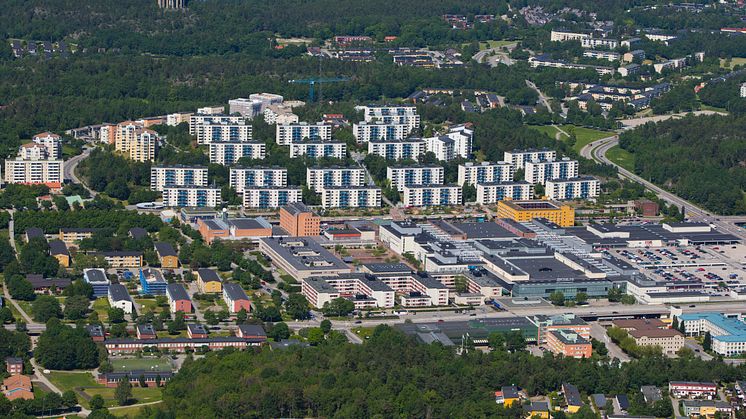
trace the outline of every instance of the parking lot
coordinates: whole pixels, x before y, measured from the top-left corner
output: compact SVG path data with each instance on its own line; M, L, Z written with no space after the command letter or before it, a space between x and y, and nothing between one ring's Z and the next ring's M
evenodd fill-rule
M729 297L729 290L746 287L746 246L740 245L710 246L698 246L680 247L670 246L658 248L624 248L607 250L608 254L615 256L639 268L649 277L653 279L681 283L681 290L699 288L698 282L712 297Z

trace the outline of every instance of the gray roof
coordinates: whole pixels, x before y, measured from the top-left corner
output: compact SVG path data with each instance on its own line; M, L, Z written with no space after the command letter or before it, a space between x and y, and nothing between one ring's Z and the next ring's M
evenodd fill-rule
M84 271L84 277L88 283L110 283L103 269L95 268L93 269L88 269Z
M218 274L218 273L211 269L205 268L201 268L197 271L199 276L203 282L222 282L222 280Z
M45 238L44 231L40 228L33 227L26 229L25 233L28 239L35 238Z
M157 252L160 257L173 256L177 256L177 253L171 244L166 242L155 242L154 246Z
M207 334L209 333L207 329L204 325L200 324L191 323L187 324L187 326L188 331L192 334Z
M71 280L66 278L43 278L43 275L39 274L29 274L25 277L31 284L34 289L49 288L53 287L60 288L66 288L71 284Z
M191 300L183 285L176 283L172 283L167 285L167 293L172 299L177 300Z
M370 263L361 265L374 274L397 273L408 273L413 270L407 265L403 263Z
M109 294L114 301L131 301L130 297L125 286L121 284L111 284L109 287Z
M296 203L291 203L287 205L283 208L292 215L296 215L300 213L307 212L312 212L306 205L301 202L294 202Z
M152 324L138 324L137 326L137 330L139 334L144 335L151 335L155 336L156 332Z
M248 297L243 289L239 284L235 283L223 283L223 290L228 296L231 300L248 300Z
M54 240L49 242L50 255L63 255L70 256L70 254L65 243L60 240Z
M261 241L267 245L283 259L299 271L308 271L336 269L342 270L350 268L343 261L324 248L315 241L311 239L298 237L284 239L282 238L262 238ZM323 261L332 265L319 268L311 265L316 261ZM299 246L289 245L293 243L299 243Z
M266 337L266 333L263 327L260 325L245 324L241 324L237 326L241 331L242 335L258 336L262 336Z

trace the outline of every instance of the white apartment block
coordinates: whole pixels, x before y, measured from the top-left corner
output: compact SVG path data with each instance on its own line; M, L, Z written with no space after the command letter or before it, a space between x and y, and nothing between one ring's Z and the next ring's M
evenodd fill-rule
M282 105L270 105L263 111L264 121L268 124L290 124L299 122L299 117L292 112L292 108L288 106Z
M40 134L35 135L32 140L33 142L42 146L46 148L47 152L47 158L54 160L61 159L62 157L61 137L55 133L45 132Z
M593 50L588 50L583 52L584 57L597 59L611 61L617 61L621 58L621 54L616 52L611 51Z
M248 99L246 98L240 98L229 100L229 112L231 115L237 113L246 118L251 119L262 114L268 106L282 104L283 100L283 96L267 93L262 93L260 94L251 94Z
M230 185L238 193L243 193L245 189L259 187L283 187L287 186L287 169L279 167L232 167L230 170Z
M210 162L225 165L232 165L238 162L240 158L245 157L253 159L264 159L266 156L266 143L257 141L255 142L227 142L211 143L209 146L209 152Z
M525 164L525 172L524 179L533 184L545 184L547 180L558 179L568 179L578 177L578 172L579 164L577 160L570 160L568 157L561 160L553 161L530 161Z
M342 159L346 157L346 143L342 142L305 141L290 144L290 158L296 158L304 155L313 158L320 158L324 157Z
M619 41L615 39L603 38L593 38L590 37L581 39L581 47L586 48L595 48L602 47L610 49L615 49L619 47Z
M245 118L241 116L233 116L218 114L203 114L199 113L191 116L189 120L189 131L190 135L197 135L198 126L205 124L237 124L245 122Z
M295 187L256 187L243 189L243 208L278 208L291 203L302 202L302 189Z
M116 141L117 125L107 124L102 124L99 130L99 141L106 144L115 144Z
M518 181L516 182L500 182L478 183L476 186L477 195L476 202L481 205L492 204L506 199L515 200L528 200L533 198L533 185L525 181Z
M460 164L458 168L458 179L457 183L461 186L466 184L473 185L480 183L503 182L509 182L514 180L514 169L511 163L502 161L495 163L487 162L476 163L468 162L464 164Z
M553 42L563 42L576 40L580 40L590 38L590 34L585 33L573 32L558 30L551 30L550 40Z
M196 113L200 115L223 115L225 111L225 106L220 105L222 106L210 106L199 108L197 109Z
M290 145L291 143L300 142L304 140L321 141L331 141L332 137L332 125L326 124L319 122L314 124L310 124L306 122L297 123L277 124L276 129L276 142L280 145Z
M354 110L364 112L364 122L380 121L384 123L392 123L405 124L409 126L409 132L420 127L420 117L415 106L411 105L407 106L356 106Z
M404 187L403 196L403 205L407 207L439 206L458 205L462 204L462 188L456 185L413 185Z
M441 166L389 166L387 169L387 178L390 180L391 187L403 193L405 186L420 185L443 184L444 180L444 168Z
M377 187L371 186L345 187L347 186L331 186L323 188L322 195L322 204L323 208L376 208L381 206L381 189Z
M516 169L523 169L526 162L533 161L546 161L555 160L557 155L556 151L547 149L527 149L523 150L515 150L508 152L509 151L504 152L504 161L508 162Z
M159 191L163 191L164 187L171 186L206 186L208 182L208 168L205 166L196 166L175 165L171 166L152 166L151 171L150 186L151 190Z
M368 153L379 155L389 160L400 160L404 159L411 160L416 160L427 151L427 143L425 140L414 138L409 139L395 140L373 140L368 142Z
M474 130L464 125L459 125L450 128L448 133L440 136L427 138L425 140L427 144L427 152L433 152L438 160L445 161L449 161L459 157L466 158L470 157L472 149Z
M171 126L176 126L182 123L189 123L191 116L194 114L190 112L179 112L166 115L166 125Z
M376 139L391 140L402 139L407 137L410 131L410 127L408 124L398 123L386 123L381 121L363 122L365 121L353 124L353 135L358 143L364 143Z
M306 183L311 190L320 193L327 187L356 187L365 185L365 170L359 167L347 167L333 166L331 167L311 167L307 168L307 174Z
M47 186L59 188L63 181L63 168L64 164L62 160L25 160L17 158L15 159L9 159L5 160L5 166L4 179L6 183L35 184L46 184Z
M740 87L740 97L745 98L746 98L746 83L742 83Z
M163 188L162 194L163 198L163 205L167 207L200 207L215 208L221 201L221 188L205 186L168 186Z
M215 142L233 142L250 141L252 138L252 126L243 121L236 122L224 121L207 121L195 125L195 134L198 144L209 144Z
M22 144L19 148L17 157L23 160L45 160L50 159L49 150L43 145L31 142L31 143Z
M584 176L566 179L555 179L547 180L545 186L545 194L549 199L556 200L583 199L594 198L599 197L600 191L600 181L594 177L588 176Z

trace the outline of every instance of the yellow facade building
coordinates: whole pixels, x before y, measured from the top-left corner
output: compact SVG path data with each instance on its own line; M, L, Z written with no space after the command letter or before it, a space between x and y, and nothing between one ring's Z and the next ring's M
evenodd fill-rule
M219 275L215 271L210 269L202 268L196 272L197 279L197 283L200 293L222 293L222 281Z
M566 227L573 226L575 221L575 214L573 208L553 201L543 200L532 200L522 201L504 200L498 202L497 213L497 217L511 219L517 222L526 222L538 218L544 218L562 227Z

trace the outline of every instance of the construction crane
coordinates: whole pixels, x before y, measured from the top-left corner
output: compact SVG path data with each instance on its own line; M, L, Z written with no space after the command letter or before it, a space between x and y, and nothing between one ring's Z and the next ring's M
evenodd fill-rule
M308 102L311 103L314 101L314 87L316 84L341 82L350 80L346 77L342 77L326 78L319 77L317 78L297 79L289 80L289 83L304 84L309 84L309 91Z

